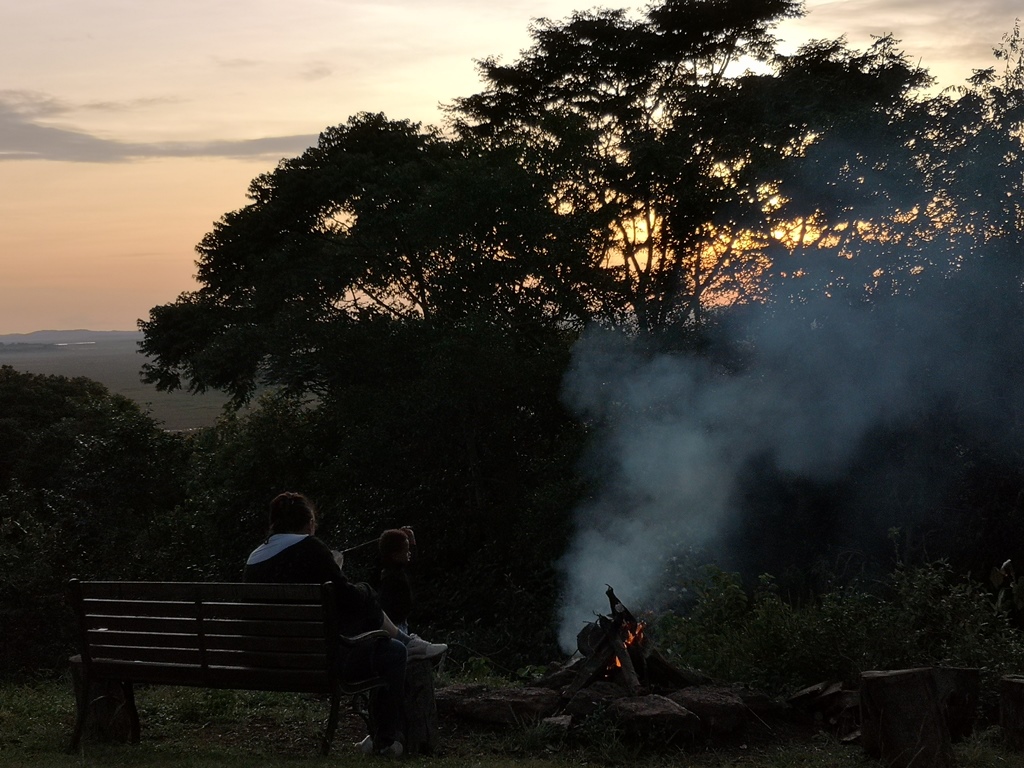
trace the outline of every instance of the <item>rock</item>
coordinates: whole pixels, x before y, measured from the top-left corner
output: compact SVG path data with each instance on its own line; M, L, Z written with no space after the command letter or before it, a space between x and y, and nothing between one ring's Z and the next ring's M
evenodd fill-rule
M452 710L456 715L481 722L502 725L518 725L535 722L555 714L562 702L559 694L549 689L537 688L518 688L487 691L456 697L452 703Z
M479 684L453 684L435 690L435 703L439 713L448 714L454 714L457 706L463 700L483 693L489 690L487 686Z
M667 697L659 695L646 695L635 697L625 697L613 700L610 704L609 711L617 721L625 735L651 740L657 740L667 744L681 738L690 738L700 731L700 721L696 715Z
M591 685L576 692L565 706L565 712L576 718L585 718L591 716L597 711L608 706L610 702L629 695L626 689L614 683L606 681L597 681Z
M735 734L747 724L748 710L740 696L730 689L722 686L696 686L677 691L667 695L669 699L696 715L699 719L702 733L706 736L723 736Z
M576 678L579 672L583 659L578 657L571 660L564 665L560 665L554 664L550 666L546 674L539 679L534 685L538 687L544 687L559 690L564 687L570 685Z
M568 732L571 727L573 719L571 715L560 715L544 718L541 722L545 725L560 733Z
M761 691L750 689L742 685L732 685L729 689L740 698L751 714L758 718L783 718L788 716L792 710L791 706L785 702L771 697Z

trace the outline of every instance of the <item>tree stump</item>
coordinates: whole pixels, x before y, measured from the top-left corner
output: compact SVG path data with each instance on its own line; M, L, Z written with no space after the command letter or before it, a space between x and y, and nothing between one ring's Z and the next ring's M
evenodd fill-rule
M933 669L940 704L949 729L951 741L955 743L969 737L973 732L978 713L980 694L980 670L976 668L937 667Z
M948 768L954 765L949 732L940 701L934 673L931 667L891 671L868 671L861 674L861 702L862 742L867 753L891 768Z
M408 661L406 675L406 689L403 708L404 720L405 752L410 755L420 754L431 755L437 750L437 710L435 698L433 664L428 659L417 659Z
M1016 675L1009 675L1002 678L1000 682L1000 704L999 717L1005 740L1009 748L1015 751L1024 751L1024 676Z
M86 710L83 734L85 738L102 742L129 742L132 738L132 720L130 712L131 704L126 697L131 695L131 688L126 689L121 684L110 681L93 682L88 692L83 691L84 682L81 667L77 665L71 665L71 676L76 702L83 702Z

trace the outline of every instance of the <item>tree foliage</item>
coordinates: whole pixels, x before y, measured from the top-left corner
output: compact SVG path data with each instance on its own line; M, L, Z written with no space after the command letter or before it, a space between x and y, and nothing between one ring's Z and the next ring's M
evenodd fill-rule
M629 317L640 329L657 330L679 324L700 325L708 308L763 298L762 276L771 264L765 253L788 200L782 183L794 177L809 148L855 126L890 121L912 90L928 81L924 72L911 66L888 38L864 53L851 52L841 41L810 44L791 57L777 56L771 31L776 23L799 12L798 2L683 2L653 5L642 19L632 20L622 11L577 12L567 23L539 22L531 29L535 44L510 66L489 58L479 65L487 90L456 102L452 113L462 134L485 137L494 145L516 147L521 161L546 179L557 208L590 220L597 248L593 256L611 275Z
M489 604L500 593L510 614L555 598L551 567L569 534L571 509L592 490L575 465L590 425L568 413L560 398L560 383L576 334L590 322L625 327L650 354L703 355L722 377L782 371L795 390L810 368L789 365L813 349L851 342L859 352L835 364L847 371L877 353L864 338L898 340L884 350L924 405L901 412L880 406L881 420L858 436L845 475L822 482L787 474L774 456L753 456L737 490L734 541L784 569L782 543L800 534L800 557L812 558L858 528L896 518L919 538L971 546L976 555L1013 526L1005 522L1018 511L1021 406L1021 233L1022 41L1016 28L996 51L1003 70L979 70L965 88L922 94L931 79L886 36L859 52L840 40L811 41L791 54L780 55L772 31L802 9L796 0L661 0L636 16L620 10L579 11L563 21L538 20L530 29L532 44L512 63L480 61L481 92L452 102L445 131L366 112L323 132L317 145L251 182L248 205L223 217L197 247L199 288L153 310L143 324L147 379L162 389L224 389L239 405L267 388L272 393L251 416L230 418L195 442L191 471L194 521L219 551L208 573L227 573L261 530L264 503L278 490L303 490L321 502L328 531L351 544L387 525L414 524L437 544L421 565L444 598L428 606L432 616L454 622L501 621ZM837 392L853 404L885 385L880 376ZM848 497L877 504L877 517L850 522ZM507 554L509 540L523 541L529 554L521 562ZM991 513L982 526L971 516L980 504ZM956 329L935 347L937 329ZM735 327L743 338L722 340Z
M0 635L0 676L35 666L54 668L66 652L68 625L63 614L64 591L68 578L140 578L148 574L179 575L177 557L188 550L188 530L175 517L183 498L184 450L179 438L162 430L131 401L88 379L25 374L0 366L0 504L0 621L5 629Z
M851 206L882 208L890 186L915 184L910 95L929 79L886 37L861 54L840 41L811 43L790 57L777 54L772 29L801 10L794 0L753 3L736 0L665 0L637 19L615 10L574 13L566 22L537 21L531 29L534 44L513 63L480 62L484 91L455 101L449 112L452 134L367 113L322 133L317 146L252 181L249 206L225 215L198 247L200 289L153 310L143 328L148 380L160 388L223 389L243 403L263 384L322 396L348 365L343 349L365 328L412 321L450 327L455 324L577 328L592 319L627 323L646 331L701 327L708 310L763 299L782 230L810 221L817 231L848 229ZM864 151L856 133L868 126L889 135L878 152ZM815 199L808 178L837 192L834 201ZM900 212L890 204L883 211L892 220Z
M484 154L406 121L389 121L381 115L363 114L323 133L317 146L252 181L249 206L224 216L199 245L198 278L203 287L172 304L154 308L142 328L146 335L142 348L157 361L146 368L148 380L167 390L181 386L183 376L192 390L227 389L239 402L250 398L260 383L282 386L290 392L324 394L348 364L342 341L364 329L414 321L449 326L478 316L525 328L538 323L577 322L587 316L594 292L591 270L573 258L579 233L567 231L535 185L530 173L501 153Z

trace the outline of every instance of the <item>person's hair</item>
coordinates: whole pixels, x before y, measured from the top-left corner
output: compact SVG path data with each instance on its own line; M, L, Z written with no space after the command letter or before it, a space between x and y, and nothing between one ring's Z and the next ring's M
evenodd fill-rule
M300 493L290 492L284 492L275 497L270 504L270 534L293 533L300 531L311 521L316 521L316 511L312 502Z
M384 531L380 536L378 540L378 546L382 559L388 560L402 553L410 543L409 539L406 533L399 529L390 529Z

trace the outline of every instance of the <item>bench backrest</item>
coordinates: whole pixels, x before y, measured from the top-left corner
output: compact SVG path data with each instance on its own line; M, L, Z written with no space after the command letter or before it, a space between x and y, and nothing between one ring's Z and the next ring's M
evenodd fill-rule
M73 606L77 614L82 661L94 675L122 680L222 688L328 693L334 688L337 622L332 585L257 584L237 583L70 581Z

